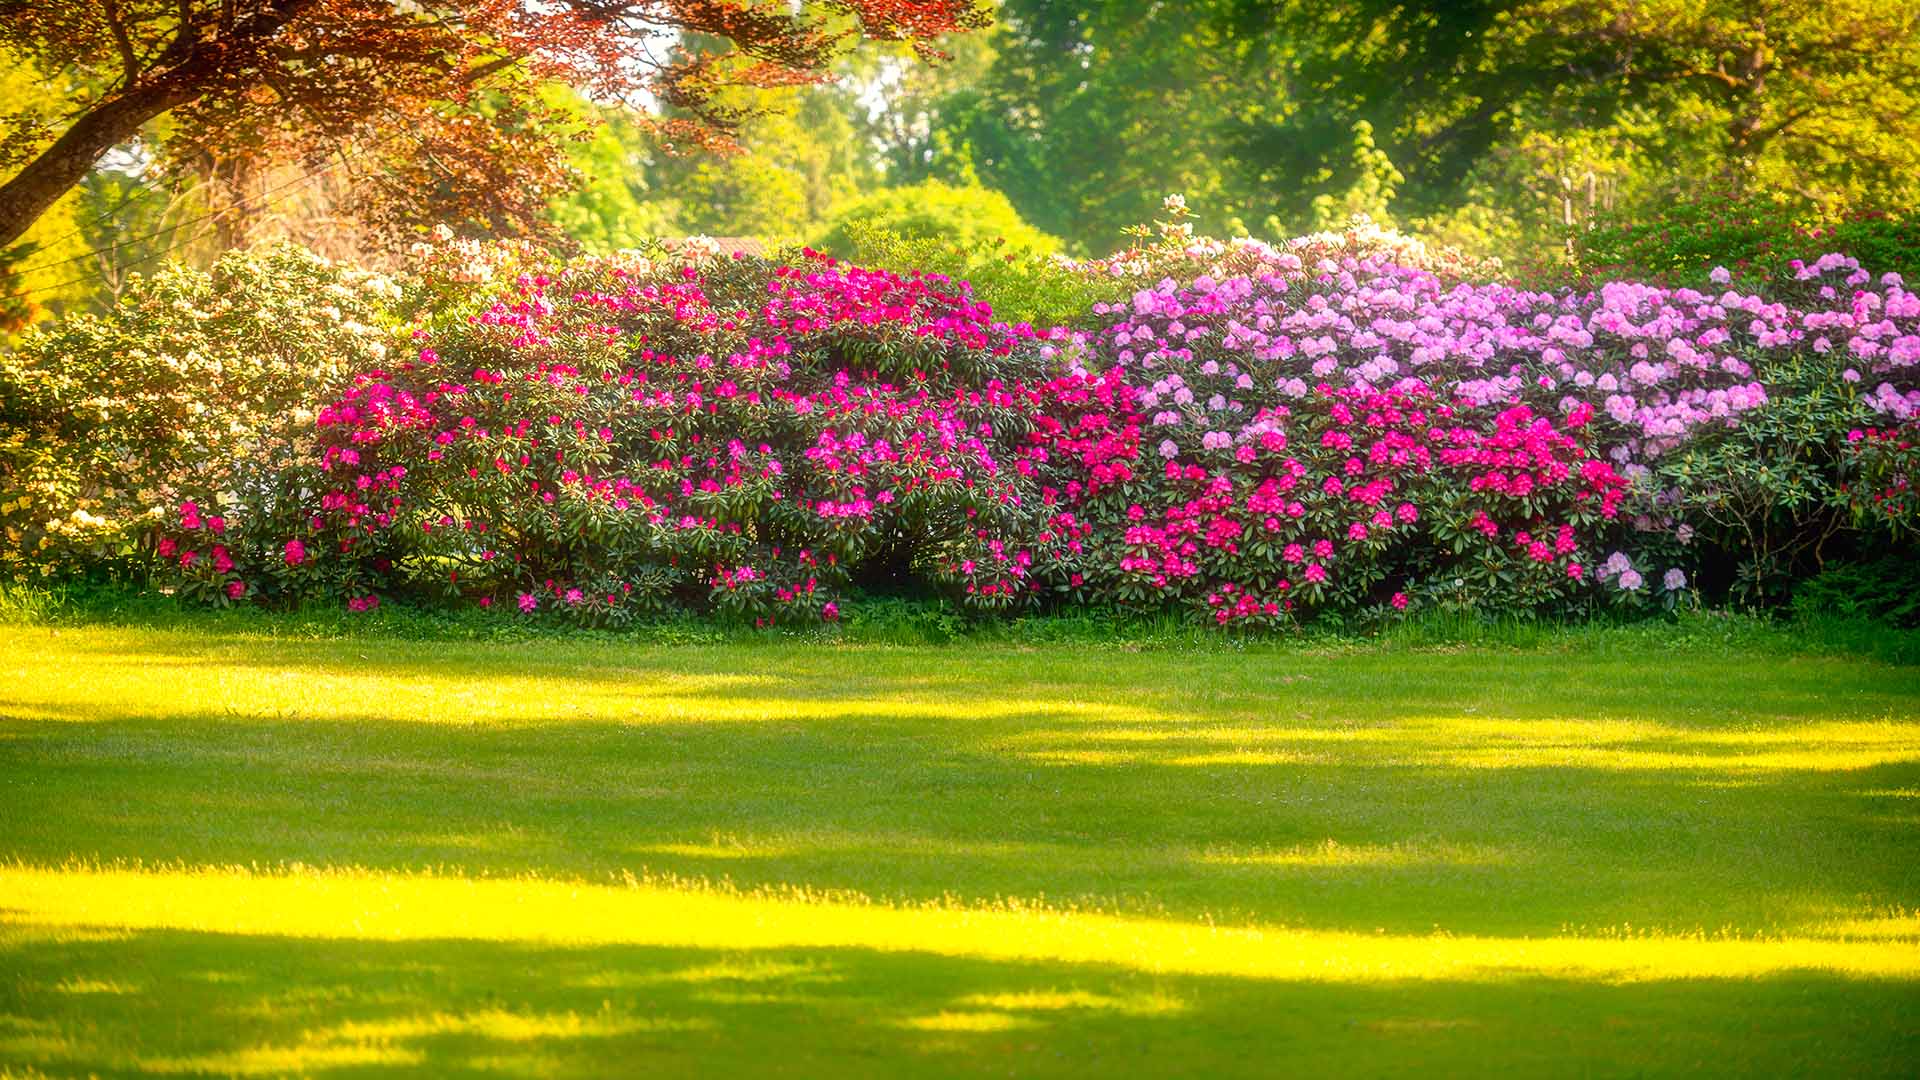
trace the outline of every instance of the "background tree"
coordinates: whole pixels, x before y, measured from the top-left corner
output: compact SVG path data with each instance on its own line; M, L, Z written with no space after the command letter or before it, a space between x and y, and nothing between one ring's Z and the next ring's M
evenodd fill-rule
M1510 253L1559 244L1593 212L1651 210L1712 188L1800 206L1825 215L1920 201L1920 7L1869 0L1213 0L1142 5L1111 0L1005 0L985 77L914 108L928 128L892 143L908 175L972 176L1005 192L1026 218L1084 248L1105 249L1119 227L1149 218L1157 193L1181 189L1221 227L1285 234L1312 227L1341 210L1389 208L1397 223Z
M1519 150L1565 175L1569 157L1592 160L1596 179L1626 180L1647 201L1711 185L1834 208L1913 199L1920 165L1920 7L1863 0L1481 0L1417 4L1385 0L1303 0L1286 6L1248 5L1241 29L1260 44L1249 59L1281 72L1289 106L1228 130L1229 152L1264 178L1278 180L1337 165L1341 127L1364 119L1376 128L1380 148L1407 177L1401 194L1416 217L1460 206L1500 160ZM1617 166L1651 143L1655 152L1630 179ZM1564 218L1576 193L1566 191L1556 207Z
M57 265L0 279L0 333L16 329L47 309L47 305L68 299L76 289L69 271L76 261L84 258L87 248L81 227L80 195L76 191L55 202L25 234L10 245L0 244L0 268L14 262L27 252L41 253L44 261ZM0 99L14 103L14 123L33 124L57 115L66 88L60 79L48 79L28 64L0 48Z
M719 236L752 236L782 240L800 240L839 205L880 184L851 76L857 57L847 56L833 66L833 81L773 88L734 85L715 94L714 102L743 119L729 145L716 153L692 155L655 154L661 191L668 197L678 231ZM723 43L689 36L679 48L700 56L725 47Z
M865 108L858 100L861 85L850 76L851 55L834 66L835 82L778 88L732 87L723 92L744 117L731 133L727 147L701 153L671 153L661 135L629 108L582 104L600 119L589 139L573 143L568 152L570 168L580 180L578 189L552 203L551 217L568 240L595 251L634 246L648 236L699 234L799 241L811 235L837 208L884 184L866 131Z
M945 100L922 108L931 122L925 135L895 141L893 160L904 176L980 182L1006 192L1026 220L1083 250L1103 252L1116 244L1121 226L1150 219L1166 191L1183 191L1193 202L1217 209L1230 199L1219 134L1232 118L1268 111L1276 91L1272 81L1244 62L1250 43L1235 35L1236 0L1146 4L1009 0L998 10L1002 28L993 39L997 54L983 84L955 90Z

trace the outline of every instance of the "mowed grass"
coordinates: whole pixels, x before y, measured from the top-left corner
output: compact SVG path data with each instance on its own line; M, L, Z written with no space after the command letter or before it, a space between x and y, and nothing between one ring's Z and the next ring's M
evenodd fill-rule
M508 645L274 638L185 625L167 628L0 627L0 1074L426 1075L1008 1075L1629 1074L1912 1075L1920 1056L1920 667L1635 638L1533 650L1169 651L979 645L900 649L768 642L692 648L550 640Z

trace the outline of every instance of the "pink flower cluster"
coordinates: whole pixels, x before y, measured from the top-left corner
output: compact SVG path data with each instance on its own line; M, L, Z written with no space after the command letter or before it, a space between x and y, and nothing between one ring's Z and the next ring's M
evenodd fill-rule
M231 546L221 540L227 533L228 522L223 515L205 513L196 500L183 500L177 507L177 529L165 531L155 538L154 555L171 564L181 590L219 602L234 602L248 597L251 587L239 572Z
M1156 427L1208 421L1177 377L1187 365L1232 369L1241 394L1256 385L1296 399L1320 382L1359 388L1393 388L1417 381L1445 397L1481 406L1526 403L1559 418L1605 416L1606 451L1621 450L1620 463L1657 457L1703 426L1729 424L1768 401L1767 389L1755 376L1754 361L1804 350L1838 351L1856 359L1873 407L1901 420L1920 414L1920 299L1894 274L1873 283L1853 260L1831 255L1800 273L1811 285L1795 304L1727 290L1717 295L1618 282L1586 295L1530 292L1502 285L1448 285L1433 274L1375 261L1322 262L1320 270L1215 280L1203 277L1184 289L1170 281L1136 294L1129 303L1095 306L1111 320L1097 337L1105 352L1140 382L1170 387L1173 416L1155 413ZM1845 274L1845 293L1826 280ZM1237 396L1228 392L1223 406L1230 416ZM1168 389L1143 402L1151 410Z
M1103 595L1143 606L1186 601L1202 606L1217 623L1270 623L1304 608L1382 604L1400 611L1409 605L1406 587L1424 578L1474 573L1489 565L1536 580L1546 596L1561 596L1579 576L1580 529L1615 517L1626 483L1610 464L1592 458L1576 435L1520 405L1491 414L1461 411L1412 381L1395 390L1319 387L1284 406L1239 382L1244 373L1204 361L1184 373L1170 372L1141 396L1167 395L1171 387L1238 393L1241 416L1224 443L1193 427L1172 430L1176 453L1158 469L1154 484L1090 496L1078 509L1090 519L1113 523L1088 537L1074 587L1091 582ZM1436 539L1453 541L1450 550L1436 551Z

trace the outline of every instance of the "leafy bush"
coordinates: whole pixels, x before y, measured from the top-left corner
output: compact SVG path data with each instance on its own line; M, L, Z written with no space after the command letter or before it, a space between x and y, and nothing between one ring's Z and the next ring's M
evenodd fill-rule
M836 251L855 263L909 273L935 274L968 282L975 298L988 305L998 320L1037 327L1075 326L1087 323L1094 303L1120 299L1130 291L1124 282L1086 272L1080 267L1052 256L1006 252L1002 245L969 246L938 237L911 238L857 221L846 226Z
M1847 438L1877 421L1869 400L1846 377L1846 362L1809 352L1766 358L1756 370L1768 389L1767 403L1742 414L1737 424L1705 428L1653 462L1649 488L1656 491L1659 522L1688 522L1679 542L1664 545L1670 558L1695 561L1685 549L1699 536L1702 549L1725 553L1708 561L1736 601L1765 606L1785 600L1795 581L1837 555L1848 555L1863 533L1886 543L1898 542L1914 520L1910 507L1895 503L1854 505L1867 475L1865 450ZM1671 536L1678 525L1645 529L1649 536Z
M1472 404L1456 391L1442 396L1419 378L1400 379L1384 390L1375 371L1345 371L1317 337L1298 350L1284 328L1299 318L1303 329L1329 329L1329 295L1352 301L1353 276L1240 279L1142 291L1127 304L1096 307L1112 323L1093 339L1086 359L1143 384L1132 398L1138 426L1130 441L1152 448L1145 484L1130 478L1088 503L1089 555L1080 574L1096 596L1149 605L1173 599L1203 607L1215 622L1271 625L1317 609L1388 612L1422 602L1531 611L1565 603L1590 590L1592 528L1615 517L1626 484L1610 464L1593 458L1585 428L1594 410L1578 409L1560 423L1526 405ZM1394 270L1419 292L1414 271ZM1288 312L1287 299L1307 301Z
M831 251L859 263L908 272L930 272L968 281L974 294L1004 320L1036 326L1089 327L1095 324L1094 305L1119 300L1167 280L1184 286L1202 277L1213 279L1301 274L1303 268L1358 260L1428 271L1447 281L1490 281L1498 276L1499 261L1476 259L1449 248L1430 246L1416 237L1380 227L1361 215L1345 226L1273 244L1246 236L1223 241L1195 233L1193 215L1181 196L1165 199L1166 219L1128 229L1128 246L1105 258L1083 259L1009 251L1004 243L941 235L907 235L867 222L853 222L836 234Z
M1036 353L1015 347L1032 334L992 322L964 288L939 277L908 277L820 262L792 267L690 251L649 260L594 260L521 272L472 318L416 331L418 357L364 377L318 417L325 477L310 526L288 540L341 565L369 598L391 588L425 589L525 612L554 608L576 621L614 625L669 606L755 620L837 617L837 594L859 567L898 555L920 560L963 532L1018 512L1004 445L1027 429L1044 365Z
M1420 386L1383 392L1321 385L1289 405L1264 405L1245 423L1246 372L1209 362L1188 372L1170 371L1142 396L1163 436L1154 453L1165 465L1149 482L1121 484L1082 511L1088 530L1085 584L1090 593L1153 608L1175 599L1203 609L1217 624L1277 625L1318 609L1386 614L1427 600L1462 607L1496 606L1515 611L1547 609L1586 592L1589 527L1614 517L1625 483L1609 465L1587 457L1582 439L1522 406L1495 413L1457 410Z
M315 411L357 370L379 363L388 347L387 308L397 288L383 277L338 268L295 247L228 254L209 273L175 267L133 284L120 304L104 317L80 315L35 331L0 364L0 576L44 576L104 565L141 573L160 544L189 589L224 603L264 586L215 568L239 561L278 522L301 513L313 457ZM179 526L182 506L191 506L193 543L166 542L163 526Z
M1908 213L1860 212L1838 219L1767 200L1721 194L1666 203L1654 217L1602 218L1594 228L1576 234L1567 272L1578 282L1633 280L1702 287L1715 267L1726 267L1735 281L1750 285L1772 280L1787 271L1792 261L1812 262L1825 253L1840 251L1881 272L1895 272L1911 278L1920 275L1920 218Z
M1876 282L1851 259L1830 255L1794 269L1771 299L1721 286L1720 295L1618 283L1587 295L1526 292L1502 286L1449 285L1435 275L1351 258L1316 274L1281 272L1141 291L1128 304L1103 306L1112 323L1092 339L1091 366L1123 368L1130 384L1147 384L1140 407L1151 414L1142 437L1185 465L1199 456L1181 433L1199 422L1217 447L1241 447L1255 431L1248 419L1338 390L1431 393L1468 418L1519 406L1579 431L1584 451L1617 467L1633 486L1619 525L1576 533L1576 546L1607 552L1589 566L1609 603L1677 603L1699 571L1746 603L1779 600L1792 576L1818 567L1827 548L1862 550L1910 541L1917 518L1909 482L1915 465L1911 424L1920 412L1920 300L1894 275ZM1529 603L1509 579L1494 577L1497 587L1458 597L1458 602L1525 608ZM1537 540L1556 521L1538 513L1506 527ZM1433 583L1471 577L1426 572L1427 592L1441 594ZM1188 391L1186 408L1168 410L1161 399ZM1198 390L1198 374L1234 380Z
M1417 237L1377 225L1365 215L1356 215L1342 228L1295 237L1276 244L1244 235L1227 240L1196 234L1194 216L1183 197L1175 194L1164 199L1165 218L1126 230L1133 243L1106 258L1062 263L1091 276L1126 284L1131 289L1150 287L1164 281L1187 285L1200 278L1219 279L1297 274L1304 268L1336 267L1350 263L1388 265L1430 273L1448 282L1490 282L1499 278L1500 264L1497 259L1481 259L1444 246L1430 245Z
M934 240L972 251L992 249L1003 255L1047 255L1058 250L1061 242L1026 223L1002 193L976 185L952 186L936 179L911 185L883 189L865 197L838 212L814 245L839 256L853 255L857 244L856 231L862 229L891 233L906 240Z
M692 251L643 262L600 260L522 271L471 318L417 331L419 359L364 377L320 417L328 482L309 527L290 539L361 589L357 604L392 589L429 590L526 612L554 609L570 620L613 625L665 608L706 610L757 622L837 616L839 591L873 567L891 565L975 611L1017 611L1050 601L1205 609L1215 621L1274 626L1320 608L1392 610L1442 588L1457 602L1538 608L1566 601L1585 587L1580 529L1613 516L1625 483L1575 436L1530 409L1456 408L1415 384L1390 392L1304 387L1200 359L1149 387L1128 386L1125 335L1156 336L1152 320L1203 319L1254 301L1252 282L1140 293L1124 330L1072 339L986 321L986 310L945 278L860 270L825 260L789 267ZM1177 413L1193 422L1145 448L1144 426L1170 427ZM1241 421L1211 431L1209 406Z
M1868 620L1906 629L1920 628L1920 559L1888 557L1868 562L1842 563L1801 582L1794 591L1793 608L1804 617L1832 616L1844 619Z
M1844 500L1856 527L1884 533L1897 544L1911 545L1920 539L1920 492L1915 491L1920 479L1920 425L1910 423L1896 428L1856 427L1848 430L1842 459L1843 481L1838 486L1838 495Z

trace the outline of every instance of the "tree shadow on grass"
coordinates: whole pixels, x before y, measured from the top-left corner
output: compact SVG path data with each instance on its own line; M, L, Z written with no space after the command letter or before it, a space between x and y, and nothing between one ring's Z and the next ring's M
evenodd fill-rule
M463 940L388 942L146 931L48 934L15 924L0 939L0 1063L108 1076L165 1074L698 1075L878 1076L967 1074L1176 1076L1562 1074L1906 1075L1920 1052L1920 995L1914 984L1792 972L1761 978L1610 983L1540 977L1343 983L1157 975L1091 964L1015 963L858 948L730 950L625 946L569 948Z

